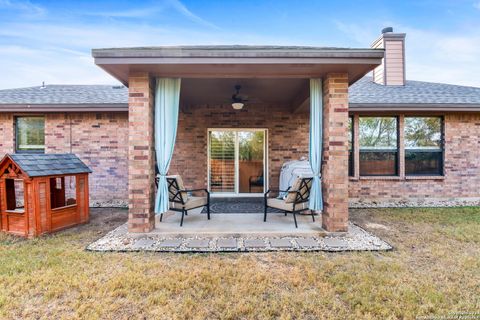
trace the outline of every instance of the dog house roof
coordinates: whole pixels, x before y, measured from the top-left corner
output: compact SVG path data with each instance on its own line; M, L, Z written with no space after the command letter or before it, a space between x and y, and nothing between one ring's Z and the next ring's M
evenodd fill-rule
M69 175L83 173L92 173L91 169L86 165L74 154L11 154L6 156L11 158L29 177L34 177L58 175Z

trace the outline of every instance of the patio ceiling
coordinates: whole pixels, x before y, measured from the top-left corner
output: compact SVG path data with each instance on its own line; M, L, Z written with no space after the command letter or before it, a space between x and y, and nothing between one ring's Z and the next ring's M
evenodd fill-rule
M317 77L324 77L327 73L336 72L345 72L349 74L349 82L353 83L381 63L384 53L383 49L363 49L279 46L180 46L176 47L118 48L92 50L92 54L95 59L95 63L123 83L128 86L128 75L133 72L149 72L152 77L209 78L260 78L303 79Z
M206 105L227 105L231 104L231 97L235 90L234 85L241 85L240 93L249 99L246 105L255 105L259 104L273 106L292 106L293 109L296 104L296 101L308 98L308 91L309 83L308 79L268 79L248 78L226 79L222 78L210 79L187 78L182 80L181 91L181 104L185 106Z

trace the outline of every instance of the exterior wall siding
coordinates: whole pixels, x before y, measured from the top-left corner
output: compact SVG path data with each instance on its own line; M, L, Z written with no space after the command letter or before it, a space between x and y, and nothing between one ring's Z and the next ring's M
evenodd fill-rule
M351 178L349 182L349 199L351 207L362 207L411 206L439 206L462 205L480 205L480 114L448 114L444 116L445 136L445 152L444 177L411 177L405 176L404 171L400 170L400 175L396 177L361 177ZM402 154L400 158L400 168L402 169L404 161ZM400 130L400 144L403 140L403 130Z
M127 157L128 143L128 113L50 113L45 115L45 153L74 153L91 168L93 172L90 177L89 183L90 193L90 206L126 206L128 197L128 161ZM7 153L15 153L14 114L0 114L0 158Z
M386 65L386 78L385 83L388 85L404 85L405 81L404 76L404 40L399 40L395 41L393 40L385 41L385 52L386 56L384 60Z

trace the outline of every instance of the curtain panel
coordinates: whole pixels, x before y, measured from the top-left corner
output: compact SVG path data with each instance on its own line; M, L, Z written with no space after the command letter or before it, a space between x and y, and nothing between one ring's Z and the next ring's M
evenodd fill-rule
M310 79L310 118L309 151L309 159L312 170L314 174L312 184L309 203L309 209L319 211L323 210L323 201L321 181L322 150L323 128L323 100L322 79Z
M156 78L154 120L155 118L154 133L156 158L159 175L159 179L158 188L155 201L155 213L160 214L169 210L169 197L166 176L168 172L174 149L178 124L179 107L180 89L181 79L163 78Z

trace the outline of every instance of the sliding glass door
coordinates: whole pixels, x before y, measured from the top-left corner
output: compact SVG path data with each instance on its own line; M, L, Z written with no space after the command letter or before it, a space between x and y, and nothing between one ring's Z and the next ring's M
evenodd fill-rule
M209 188L212 193L222 195L250 195L261 194L265 191L266 185L265 173L266 171L266 129L210 129L208 136L208 170Z

